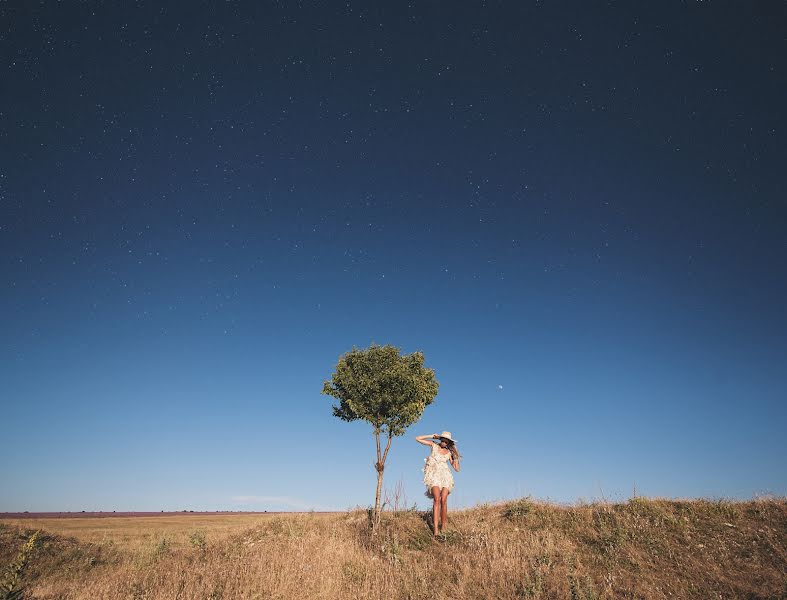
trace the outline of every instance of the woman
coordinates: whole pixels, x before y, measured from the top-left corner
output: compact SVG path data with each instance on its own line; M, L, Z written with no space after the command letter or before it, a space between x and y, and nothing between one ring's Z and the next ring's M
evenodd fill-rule
M423 480L427 490L425 495L433 499L433 517L434 537L436 538L440 529L445 529L447 521L447 499L454 486L453 476L448 466L449 461L455 471L460 472L459 454L454 440L451 436L451 432L444 431L439 435L435 434L415 437L417 441L431 448L430 456L426 460Z

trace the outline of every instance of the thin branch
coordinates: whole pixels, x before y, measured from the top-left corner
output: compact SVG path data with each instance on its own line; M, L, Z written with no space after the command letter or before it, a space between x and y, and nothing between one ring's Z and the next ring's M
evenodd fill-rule
M384 464L386 460L387 456L388 453L391 446L392 438L392 434L390 430L388 430L388 438L386 446L384 453L382 457L382 463ZM378 457L379 455L379 442L378 444Z
M376 426L374 431L376 444L377 461L375 466L378 471L380 470L381 462L381 455L380 438L379 439L380 430ZM386 451L387 453L387 448Z

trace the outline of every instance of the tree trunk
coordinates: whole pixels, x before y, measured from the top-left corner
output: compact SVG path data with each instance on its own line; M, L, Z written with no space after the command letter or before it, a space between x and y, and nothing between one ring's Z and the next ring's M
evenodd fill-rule
M377 460L375 466L377 473L377 484L374 510L372 518L372 529L375 536L379 527L381 516L381 509L380 504L382 488L383 476L385 465L385 461L392 442L392 434L388 430L388 440L384 452L381 453L380 441L379 437L380 433L379 429L375 429Z
M372 520L372 529L374 534L376 534L379 527L381 516L380 502L382 487L384 465L382 469L378 468L377 475L377 482L375 504Z

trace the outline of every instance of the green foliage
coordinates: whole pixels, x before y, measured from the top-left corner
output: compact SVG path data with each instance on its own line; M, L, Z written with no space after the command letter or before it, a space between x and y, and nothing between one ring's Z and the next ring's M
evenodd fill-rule
M151 553L154 560L159 558L170 553L170 541L166 536L162 536L155 541Z
M571 600L596 600L598 597L595 591L591 577L587 576L581 579L573 575L569 577L569 582L570 596Z
M206 534L204 530L198 529L190 532L189 537L189 542L192 546L204 551L206 548Z
M37 541L41 532L36 530L26 542L12 563L11 563L0 581L0 591L3 595L3 600L15 600L22 597L22 590L18 588L22 572L36 546Z
M386 559L392 563L398 563L402 560L403 554L403 548L396 533L395 533L387 539L381 546L381 553Z
M457 530L444 530L438 535L437 540L449 545L458 545L464 540Z
M595 527L595 536L589 540L591 544L595 545L604 555L611 556L616 556L621 546L627 540L627 534L624 523L619 517L615 510L609 506L603 505L598 508L593 509L592 516Z
M331 381L324 382L322 393L336 398L339 402L333 408L333 415L346 421L364 420L372 424L376 433L382 431L391 436L403 435L407 427L419 420L426 406L432 403L439 387L433 370L424 367L424 356L420 351L403 356L397 347L373 345L366 349L354 349L340 357Z
M509 520L520 520L528 516L533 510L534 506L529 496L527 497L516 500L507 505L503 513L504 517Z
M412 532L407 540L407 547L409 550L422 551L429 549L433 543L433 537L430 529L424 528L420 528L413 532Z

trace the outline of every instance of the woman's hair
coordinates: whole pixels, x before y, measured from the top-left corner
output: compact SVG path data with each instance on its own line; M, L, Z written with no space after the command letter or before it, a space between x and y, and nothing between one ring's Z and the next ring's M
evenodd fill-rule
M449 451L450 451L453 459L459 460L462 456L458 451L458 450L454 441L443 438L440 439L443 440L447 443Z

